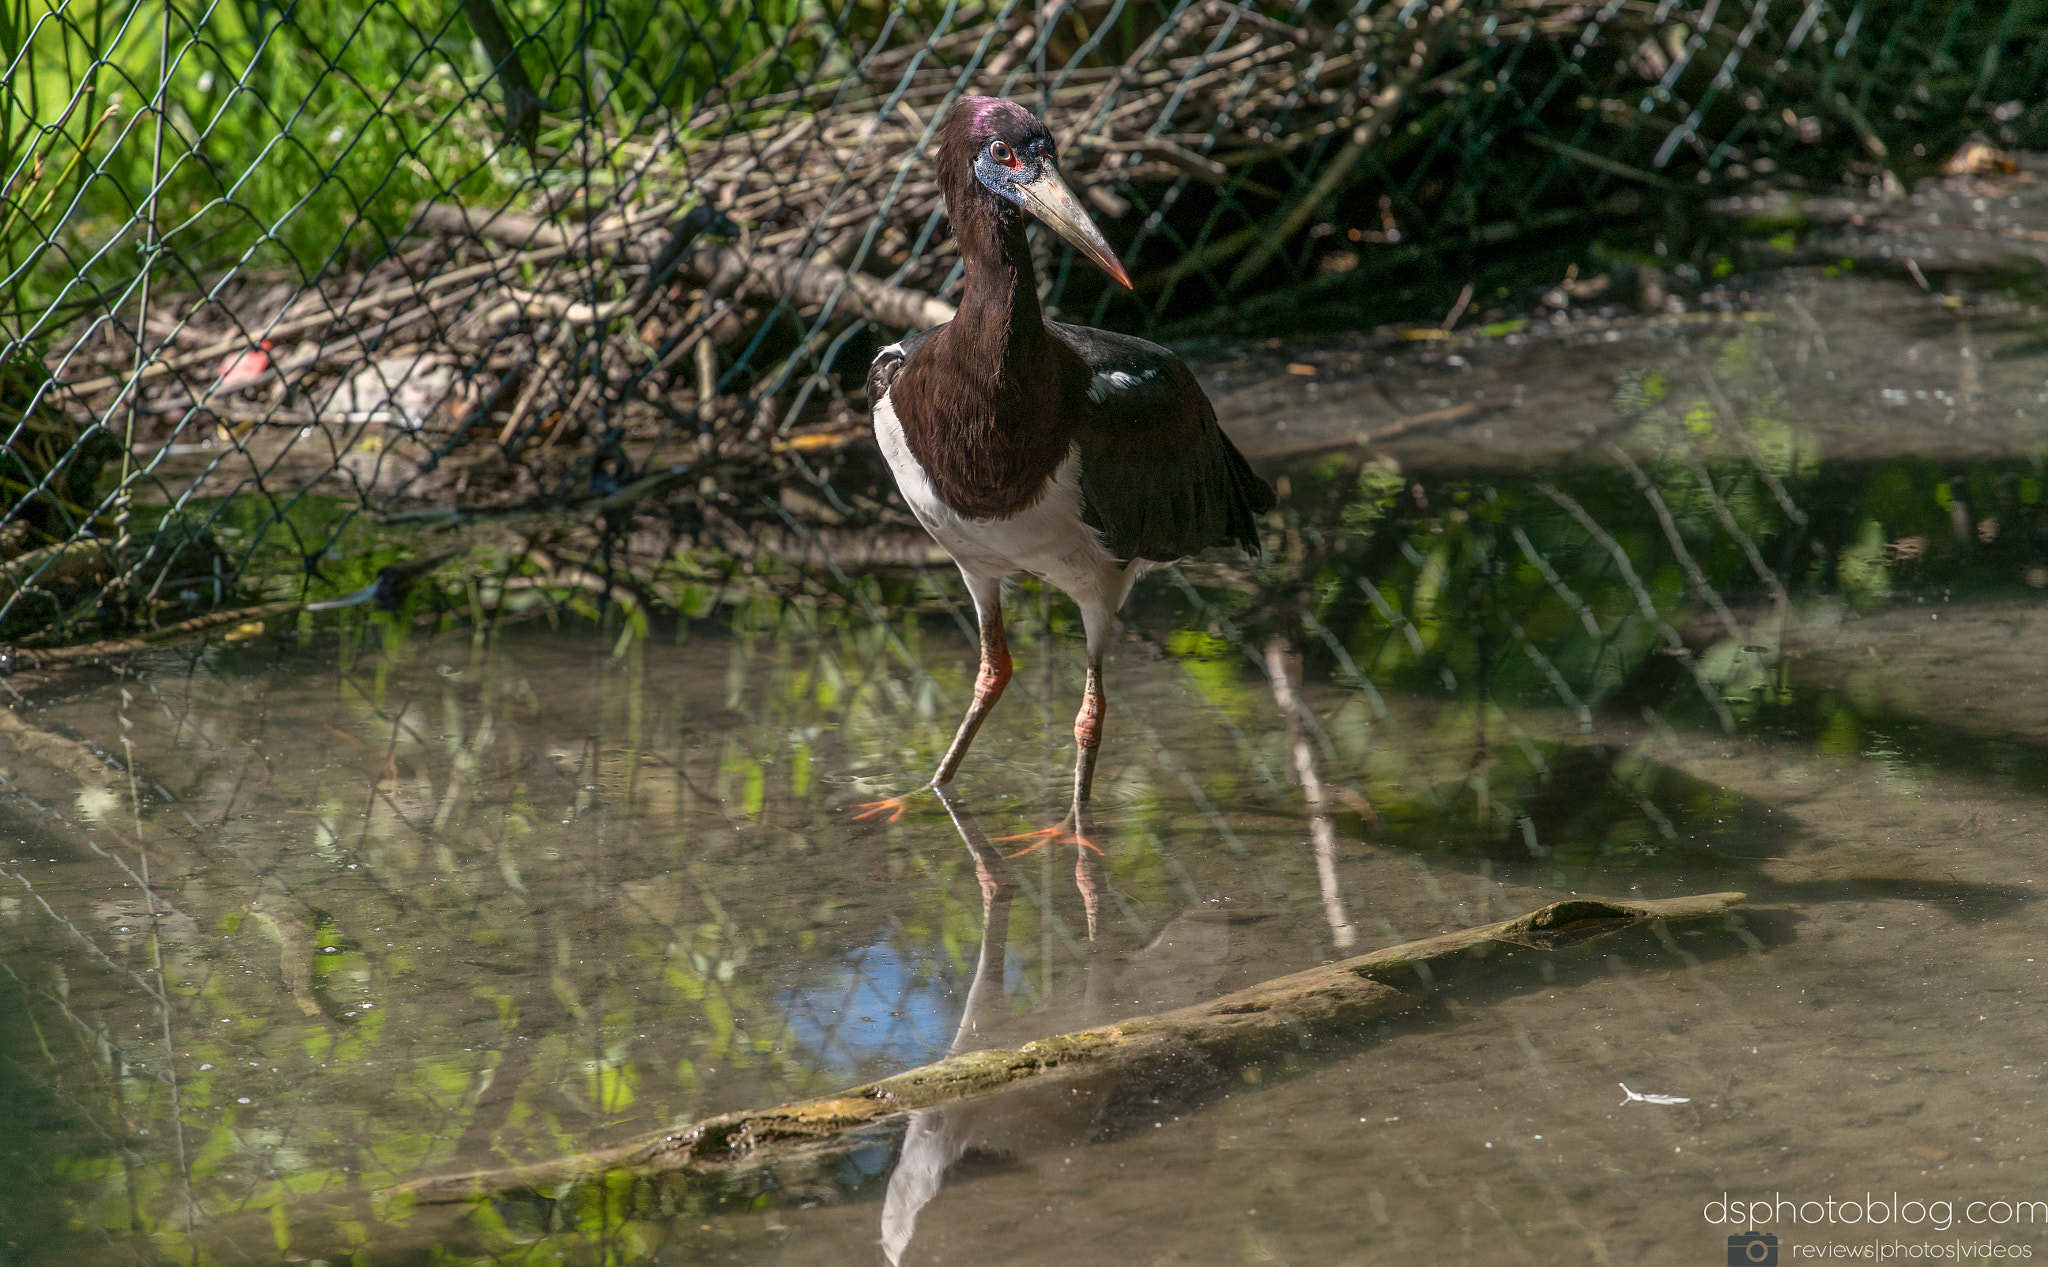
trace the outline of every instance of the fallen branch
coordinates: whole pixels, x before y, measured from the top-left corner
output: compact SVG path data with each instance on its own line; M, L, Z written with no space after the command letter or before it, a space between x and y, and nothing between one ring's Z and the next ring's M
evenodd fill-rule
M305 611L322 611L376 598L394 606L404 587L458 554L460 550L444 550L415 560L382 568L370 587L342 600L281 600L254 606L210 612L183 621L119 638L47 650L0 647L0 675L24 668L39 668L83 663L140 652L148 648L224 626L238 626Z
M1556 140L1532 129L1522 133L1520 138L1531 144L1558 154L1572 161L1668 192L1677 187L1665 178L1611 158Z
M0 736L4 736L18 753L36 758L75 779L83 789L126 789L129 780L126 772L111 766L101 755L77 740L54 733L32 724L13 708L0 707Z
M680 251L675 263L684 271L704 280L743 276L774 295L800 305L821 305L840 292L839 307L846 315L866 317L896 329L923 329L952 319L954 307L926 294L828 264L809 263L768 254L705 244ZM415 228L487 239L511 246L571 248L586 236L528 216L510 212L487 213L445 203L429 203L417 212Z
M102 584L111 571L113 563L105 543L95 538L86 538L31 551L0 566L0 599L10 598L24 587L32 585L44 589L63 585Z
M705 1170L762 1160L766 1155L825 1143L898 1114L976 1099L1050 1073L1102 1073L1148 1065L1159 1058L1193 1052L1219 1064L1240 1063L1276 1047L1297 1044L1304 1032L1348 1027L1415 1007L1422 999L1387 983L1387 978L1496 942L1543 950L1564 948L1649 921L1705 917L1726 912L1745 898L1738 892L1646 901L1578 899L1555 903L1518 918L1414 941L1276 979L1199 1005L1026 1043L1021 1048L961 1054L838 1094L762 1110L729 1113L617 1146L530 1165L420 1179L397 1185L393 1192L427 1203L472 1200L516 1189L555 1186L610 1172L642 1174Z
M1292 444L1255 450L1246 454L1249 458L1260 461L1297 456L1353 446L1366 446L1384 441L1421 429L1465 423L1483 415L1488 410L1485 405L1469 401L1444 408L1399 418L1380 427L1350 435L1303 441Z
M531 317L549 317L558 318L572 325L585 325L609 321L630 313L636 305L635 297L627 297L596 304L577 302L564 295L535 292L507 287L513 301L493 311L484 318L484 324L491 325L521 313Z
M700 246L683 254L682 268L709 280L731 269L778 296L798 304L823 304L843 287L838 310L846 315L866 317L894 329L924 329L952 320L955 307L923 293L896 286L865 274L855 273L830 265L809 263L730 248Z
M310 605L305 601L289 600L236 609L213 612L170 625L125 637L43 651L0 647L0 672L81 663L139 652L153 646L219 627L245 624L279 615L294 614Z
M583 232L575 232L534 217L511 211L495 211L442 202L430 202L418 207L411 229L492 242L520 249L572 249L581 243L603 240L586 225Z

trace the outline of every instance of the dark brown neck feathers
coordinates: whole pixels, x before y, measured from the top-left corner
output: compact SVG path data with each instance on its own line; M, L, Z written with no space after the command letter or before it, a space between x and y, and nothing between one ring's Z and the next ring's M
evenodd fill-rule
M941 182L964 264L964 285L956 317L929 340L896 379L888 397L902 424L911 453L928 474L939 497L955 511L973 518L1010 518L1035 504L1073 444L1075 419L1068 388L1079 358L1046 330L1036 291L1036 278L1020 212L999 201L973 177L966 147L948 137L939 157Z

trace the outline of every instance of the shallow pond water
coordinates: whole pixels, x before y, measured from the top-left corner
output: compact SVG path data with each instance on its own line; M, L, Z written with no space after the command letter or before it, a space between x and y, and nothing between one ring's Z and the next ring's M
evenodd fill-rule
M1299 456L1261 564L1195 563L1144 584L1115 653L1091 852L1001 843L1061 817L1079 684L1078 623L1062 599L1020 587L1010 607L1019 672L963 769L957 818L928 796L898 823L854 820L854 806L915 785L942 751L973 680L974 642L949 578L934 570L828 591L755 567L695 619L653 627L625 608L483 625L432 603L150 654L124 673L48 680L7 714L0 848L0 1262L1019 1262L1721 1262L1752 1201L1784 1198L1755 1225L1792 1247L1898 1244L1898 1258L2044 1248L2047 943L2040 937L2048 746L2048 538L2038 428L2023 413L2048 374L2019 317L1997 337L1909 291L1870 287L1902 319L1855 324L1856 297L1808 288L1734 331L1602 342L1600 417L1565 461L1531 470L1476 428L1542 430L1542 413L1475 423L1458 464ZM1418 1006L1354 1030L1305 1034L1282 1055L1134 1080L1064 1079L886 1122L821 1153L685 1178L518 1186L477 1205L393 1198L396 1182L594 1150L718 1113L820 1095L946 1057L1171 1009L1373 948L1510 917L1574 894L1653 898L1732 890L1749 895L1731 916L1648 927L1556 952L1496 945L1405 981ZM1889 444L1848 445L1855 410L1920 390L1936 351L1884 357L1884 345L1962 340L1961 404Z

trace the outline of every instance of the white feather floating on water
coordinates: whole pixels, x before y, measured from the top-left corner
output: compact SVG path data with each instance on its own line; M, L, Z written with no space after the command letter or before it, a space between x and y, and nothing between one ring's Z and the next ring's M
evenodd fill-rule
M1686 1097L1658 1094L1639 1093L1629 1089L1625 1083L1619 1083L1627 1098L1620 1103L1624 1108L1628 1103L1637 1101L1659 1105L1671 1105L1689 1103L1691 1097Z

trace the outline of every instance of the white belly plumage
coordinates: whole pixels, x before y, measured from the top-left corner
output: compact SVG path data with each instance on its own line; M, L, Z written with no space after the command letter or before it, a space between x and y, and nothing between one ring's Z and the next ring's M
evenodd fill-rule
M1077 454L1069 454L1036 504L1006 519L975 519L962 516L941 502L928 476L911 453L899 418L886 395L875 408L873 423L876 438L905 499L922 524L970 577L997 579L1022 571L1055 585L1083 607L1113 613L1121 607L1137 577L1157 564L1142 560L1123 567L1107 549L1100 534L1082 520Z

